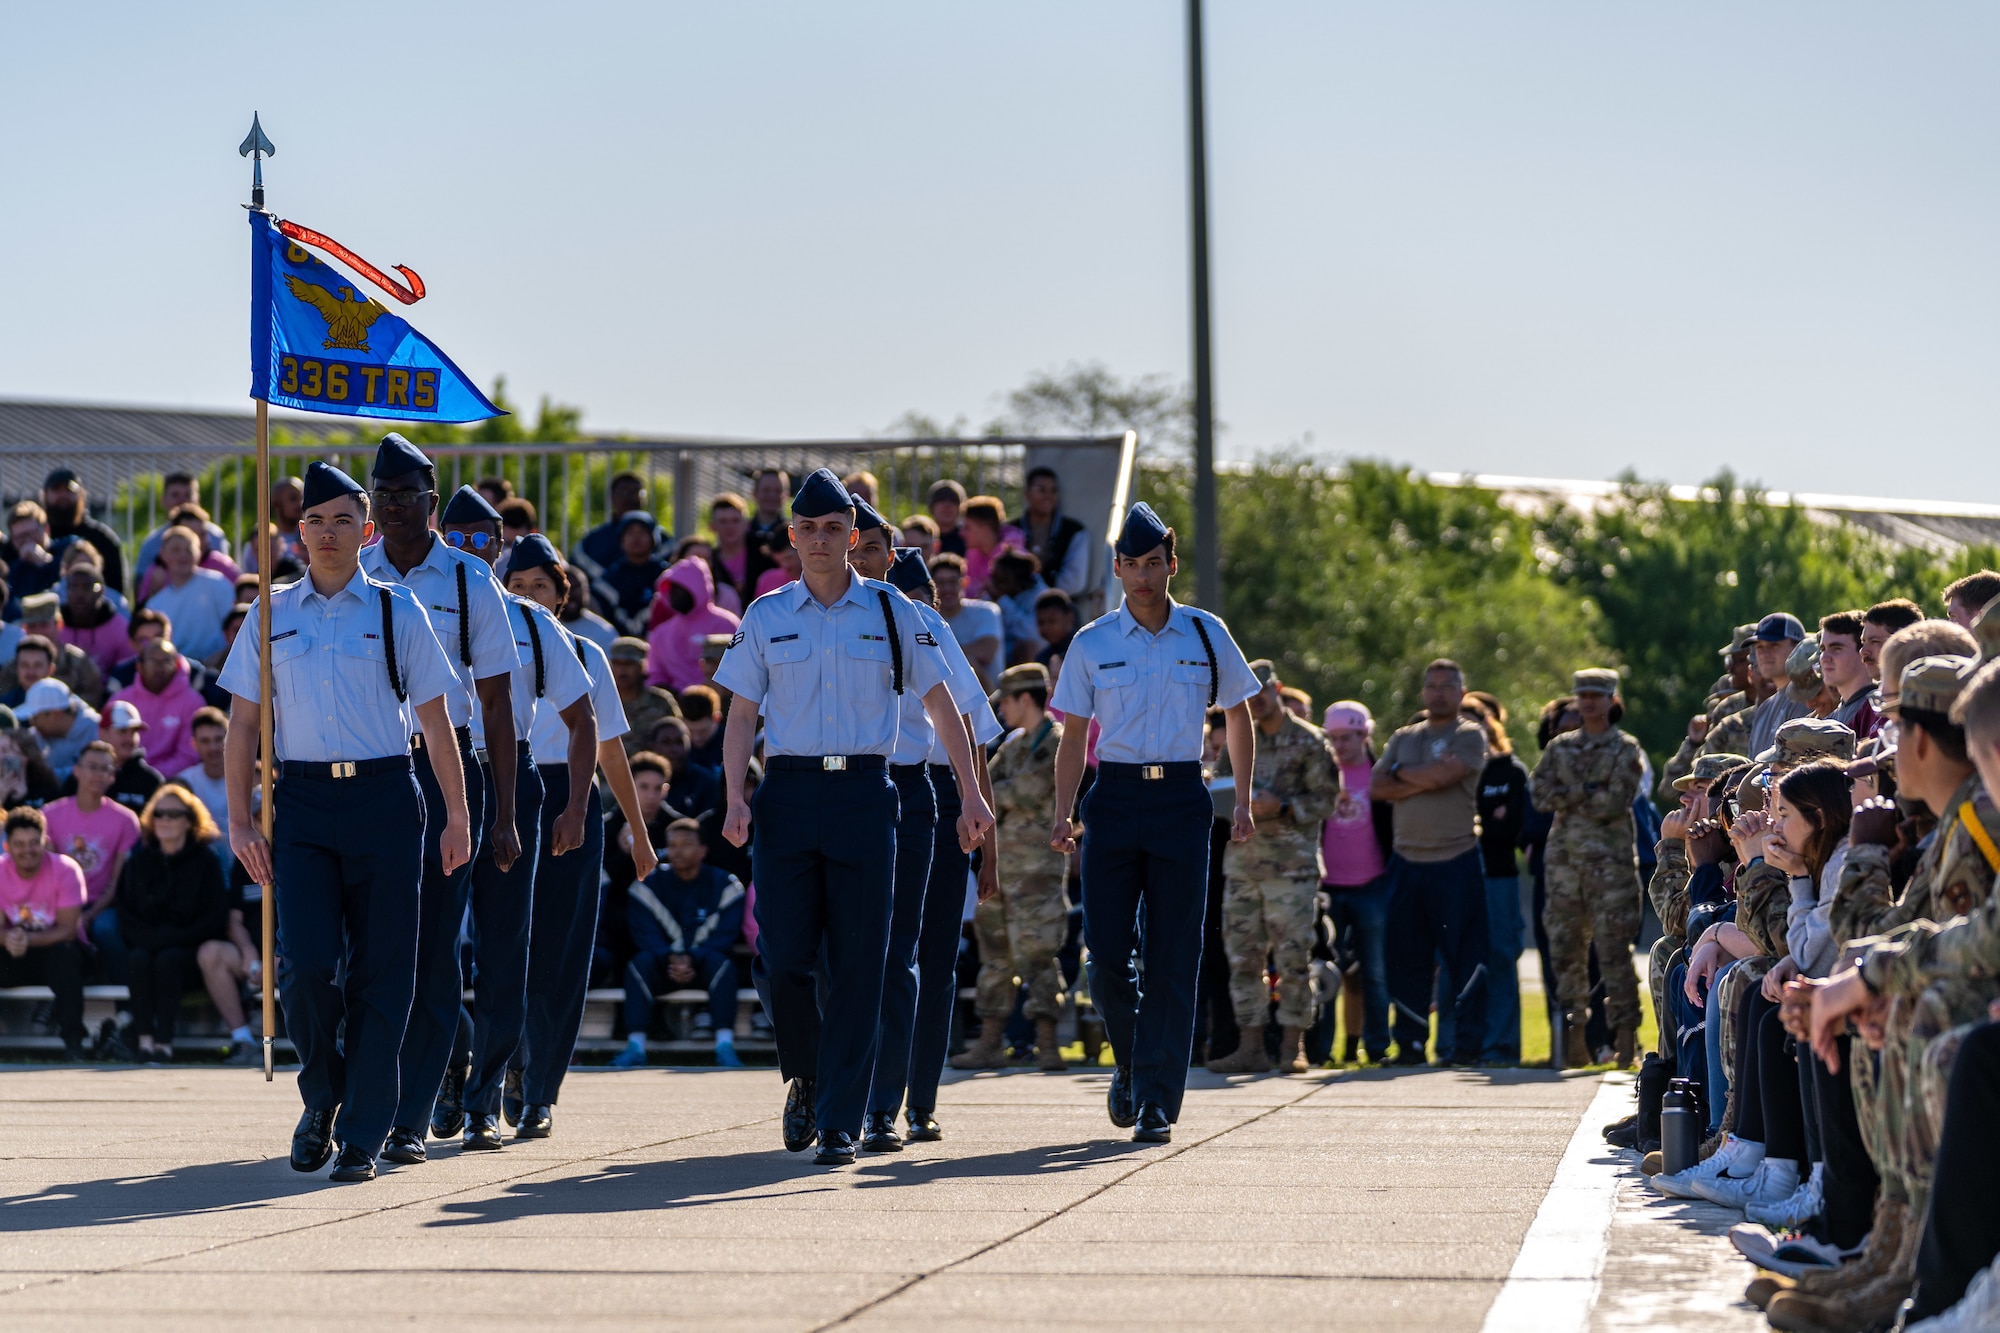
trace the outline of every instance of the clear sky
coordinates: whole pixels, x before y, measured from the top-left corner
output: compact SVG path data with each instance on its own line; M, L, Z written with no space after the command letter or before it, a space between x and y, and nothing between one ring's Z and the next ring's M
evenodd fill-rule
M234 153L255 108L280 151L267 172L273 210L424 275L433 294L411 316L475 376L583 406L588 428L777 437L877 432L907 409L983 421L1030 371L1098 359L1122 375L1189 373L1182 16L1176 0L961 3L517 4L37 5L0 11L0 244L8 276L0 339L0 395L200 405L240 403L246 387L247 164ZM1354 4L1217 0L1209 9L1217 397L1230 455L1293 444L1434 468L1602 479L1628 467L1672 481L1699 481L1724 464L1777 488L1999 501L2000 8L1973 3Z

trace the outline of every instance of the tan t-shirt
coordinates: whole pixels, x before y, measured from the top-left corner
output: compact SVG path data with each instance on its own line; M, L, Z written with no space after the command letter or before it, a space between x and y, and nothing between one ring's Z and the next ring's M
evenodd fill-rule
M1488 752L1483 728L1471 721L1460 718L1452 729L1439 732L1423 721L1394 732L1374 767L1374 775L1386 776L1392 767L1417 768L1455 754L1466 766L1466 773L1460 783L1393 802L1393 851L1410 861L1432 863L1451 859L1477 848L1477 790Z

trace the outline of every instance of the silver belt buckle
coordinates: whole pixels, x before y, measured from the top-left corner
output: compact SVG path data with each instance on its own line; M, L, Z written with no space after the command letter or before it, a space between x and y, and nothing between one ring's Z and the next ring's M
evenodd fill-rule
M822 757L822 767L824 771L844 771L847 766L847 757L843 755L828 755Z
M331 777L338 779L352 778L356 776L356 763L352 761L338 761L331 764Z
M1164 766L1159 764L1141 765L1140 777L1144 780L1162 780L1164 776Z

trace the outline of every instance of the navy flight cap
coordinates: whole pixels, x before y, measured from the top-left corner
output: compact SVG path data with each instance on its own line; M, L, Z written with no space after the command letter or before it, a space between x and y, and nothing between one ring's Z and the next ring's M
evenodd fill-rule
M877 529L889 530L892 526L875 508L862 498L849 494L856 515L855 528L857 532L865 532Z
M819 468L807 477L792 500L791 511L794 518L817 518L855 509L855 501L839 479L829 469Z
M352 478L338 467L316 460L307 467L303 481L302 508L309 509L344 496L363 494L363 488Z
M1804 627L1797 617L1789 613L1777 612L1763 617L1758 624L1754 637L1756 641L1768 643L1787 642L1800 642L1807 636Z
M563 561L547 538L540 533L530 533L518 541L508 555L508 574L542 568L562 568Z
M486 521L498 523L500 519L498 512L474 486L461 484L441 513L441 522L453 525L468 525Z
M1116 552L1128 558L1138 558L1163 545L1169 529L1145 501L1134 503L1130 510L1115 545Z
M887 572L887 581L894 587L907 595L932 584L933 580L921 550L914 547L897 547L892 565Z
M383 437L372 465L371 477L375 479L390 478L433 468L431 461L419 450L398 433L392 432Z

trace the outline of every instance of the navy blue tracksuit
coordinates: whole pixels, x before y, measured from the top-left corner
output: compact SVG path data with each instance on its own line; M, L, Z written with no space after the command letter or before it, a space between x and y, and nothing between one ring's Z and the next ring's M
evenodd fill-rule
M717 1032L733 1028L737 1004L737 970L732 951L741 937L745 892L737 878L711 866L700 865L692 879L684 880L664 861L651 875L629 888L625 915L638 952L627 967L625 977L627 1030L644 1035L650 1024L657 989L667 985L667 963L672 956L686 954L709 995L709 1014Z

